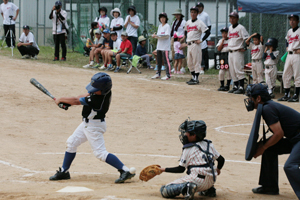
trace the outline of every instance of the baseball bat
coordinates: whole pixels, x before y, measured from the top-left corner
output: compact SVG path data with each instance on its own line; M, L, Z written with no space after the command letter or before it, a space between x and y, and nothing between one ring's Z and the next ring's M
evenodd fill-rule
M33 85L42 92L54 100L56 100L56 98L41 84L34 78L31 78L30 81L31 84ZM68 110L68 107L71 105L69 104L63 103L59 103L58 106L63 109Z

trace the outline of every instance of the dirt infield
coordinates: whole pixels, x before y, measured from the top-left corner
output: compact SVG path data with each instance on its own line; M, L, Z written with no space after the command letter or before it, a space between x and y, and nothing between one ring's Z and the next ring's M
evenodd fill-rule
M7 57L0 56L0 91L1 110L0 181L0 199L91 199L114 200L154 200L163 199L159 192L161 186L183 175L177 174L164 173L145 183L138 180L138 175L131 180L124 184L114 184L114 180L118 178L119 173L113 168L95 158L88 143L84 144L78 148L78 153L70 170L71 180L52 182L48 181L62 163L65 149L65 142L81 121L81 106L75 106L66 111L58 108L51 99L29 84L30 78L35 78L39 81L55 96L74 96L85 93L85 87L93 74L98 71L93 70L61 67L57 65L45 64L29 60L11 59ZM216 84L210 84L210 79L202 78L200 86L188 86L184 82L172 81L151 80L149 75L133 73L128 75L124 73L116 74L110 72L113 82L113 93L111 106L106 119L108 128L105 134L106 146L109 152L115 153L128 167L135 167L138 173L146 166L152 164L159 164L164 167L170 167L177 166L182 146L178 138L178 125L188 117L192 119L202 119L207 123L208 129L207 138L213 141L216 148L226 158L226 163L215 185L217 189L217 198L207 198L196 195L195 199L226 199L230 200L243 199L297 199L283 171L283 164L288 156L280 156L279 178L280 196L255 195L251 192L252 188L257 186L260 167L260 158L247 163L244 158L245 147L255 112L247 112L243 103L245 96L216 92ZM62 193L55 192L67 186L78 186L85 187L94 190L90 192ZM300 104L287 104L297 110L300 110Z

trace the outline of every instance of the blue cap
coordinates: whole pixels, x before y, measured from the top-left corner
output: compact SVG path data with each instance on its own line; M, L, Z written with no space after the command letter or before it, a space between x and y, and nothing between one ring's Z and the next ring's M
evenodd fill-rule
M61 6L62 6L62 5L61 1L56 1L55 4L55 6L59 6L57 5Z
M109 29L105 29L104 31L103 29L103 33L110 33L110 30Z

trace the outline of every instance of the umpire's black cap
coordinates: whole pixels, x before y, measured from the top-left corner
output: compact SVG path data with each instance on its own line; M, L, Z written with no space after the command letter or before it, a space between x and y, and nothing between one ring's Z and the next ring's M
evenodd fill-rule
M198 7L203 7L204 9L204 4L201 2L199 2L195 5Z
M246 88L246 94L249 98L250 97L258 95L262 95L264 94L269 95L267 87L267 85L264 85L260 83L256 84L249 84Z
M220 31L221 33L224 32L228 32L229 29L227 27L223 27Z
M295 14L292 14L288 16L288 19L295 18L298 22L299 20L299 16Z

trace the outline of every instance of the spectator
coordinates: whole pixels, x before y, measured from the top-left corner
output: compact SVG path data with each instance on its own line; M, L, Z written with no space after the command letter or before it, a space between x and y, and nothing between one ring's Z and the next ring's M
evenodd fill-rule
M119 50L116 54L117 67L114 72L119 72L120 68L121 57L126 57L130 58L132 56L132 52L133 50L131 42L128 40L128 36L127 32L122 32L121 36L122 38L122 42L120 46L120 48Z
M101 32L98 28L98 30L96 30L95 35L96 36L93 44L91 44L90 58L89 60L90 62L86 65L82 67L84 68L89 68L93 67L94 63L94 59L97 48L101 47L102 43L100 42L102 41L101 36ZM90 39L87 40L91 41Z
M22 56L23 60L25 58L28 58L37 59L37 55L38 55L40 50L35 40L34 36L31 31L30 33L30 28L28 25L24 25L26 26L23 26L23 32L20 37L19 42L17 45L17 47Z
M114 68L112 62L112 57L119 51L120 47L122 41L119 39L116 31L112 31L110 35L113 42L113 49L111 50L106 50L101 52L104 65L107 64L107 66L106 70L114 70Z
M174 60L175 60L174 65L174 74L184 74L181 70L182 61L185 57L182 49L184 48L181 44L179 40L184 37L182 36L184 35L177 35L177 32L175 32L174 35L174 49L175 53Z
M128 39L131 43L132 45L133 51L135 54L138 39L138 35L137 31L140 25L140 20L138 16L136 14L136 10L135 6L130 6L128 9L128 15L125 20L125 24L124 26L128 35Z
M19 12L19 8L14 4L10 2L7 1L9 0L3 0L3 2L0 6L0 12L4 20L3 19L4 34L6 37L6 43L8 47L14 47L15 45L15 22L18 16ZM11 44L11 39L9 34L9 30L12 30L13 32L13 36L12 40L13 44Z
M121 18L121 13L119 9L120 8L116 8L112 10L111 13L110 13L113 18L113 20L111 22L110 29L111 31L115 31L117 33L118 39L122 40L121 39L121 34L123 30L124 21L122 17Z
M52 28L53 33L53 37L55 45L55 51L54 55L55 57L53 61L58 61L59 59L59 45L61 45L62 51L62 56L61 61L66 61L66 54L67 52L66 47L65 36L66 32L66 28L68 28L67 21L66 23L67 17L67 13L66 11L61 9L62 8L62 4L60 1L56 1L54 6L53 7L49 17L49 19L51 19L53 23L53 30Z
M110 20L108 16L107 15L107 8L105 7L101 7L101 9L100 7L98 11L99 13L99 18L98 16L95 20L95 22L98 22L100 30L102 31L109 28Z
M153 38L157 38L158 39L157 44L157 56L158 70L154 76L151 78L154 79L160 78L161 75L162 59L164 59L164 63L167 65L166 70L166 76L160 79L165 80L167 80L171 78L170 71L171 73L171 68L169 60L169 56L168 54L170 50L170 32L171 30L169 24L167 24L168 20L167 14L163 12L159 14L159 20L161 23L158 28L157 35L155 32L152 36Z
M89 56L90 52L91 48L90 50L91 46L90 41L96 42L94 41L96 40L95 33L98 29L99 31L99 27L98 22L92 22L91 25L91 29L89 31L90 36L90 40L88 39L85 47L84 48L85 52L84 54L85 56ZM102 44L102 41L101 42Z
M184 14L183 16L182 11L179 7L179 9L174 10L176 11L171 15L174 15L176 19L175 20L172 24L171 35L171 42L172 58L176 57L175 56L174 45L174 37L173 37L175 32L177 32L177 35L184 35L184 28L186 21L184 19ZM174 72L175 69L173 68L172 72Z
M99 56L101 54L102 50L108 50L113 49L113 42L110 37L110 33L109 29L105 29L103 32L104 38L103 43L101 47L96 49L95 52L95 56L97 64L92 68L98 68L100 67L100 63ZM108 66L104 65L99 69L106 69L106 67Z
M201 43L202 53L202 58L201 69L200 74L204 74L204 70L208 70L209 66L209 59L208 50L207 41L205 40ZM200 2L198 2L196 6L197 6L199 10L199 15L198 13L197 19L200 19L208 28L210 32L211 29L211 21L209 16L206 12L202 11L204 10L204 4ZM202 40L203 38L205 34L202 34Z
M143 36L139 36L138 40L139 44L137 47L136 54L136 55L140 57L144 60L146 60L147 66L149 69L153 69L153 67L151 65L150 60L152 57L152 55L151 54L147 54L147 50L145 44L146 46L146 41L147 39Z

